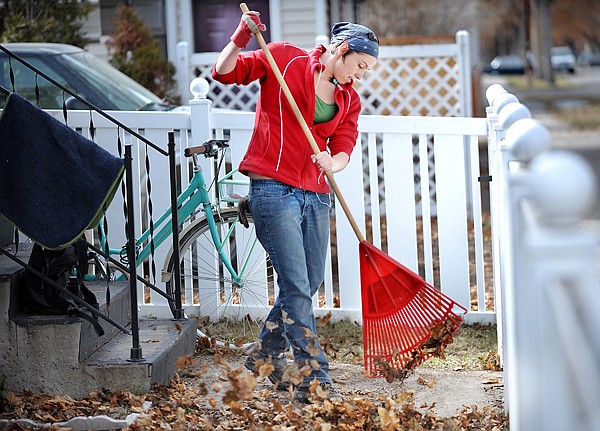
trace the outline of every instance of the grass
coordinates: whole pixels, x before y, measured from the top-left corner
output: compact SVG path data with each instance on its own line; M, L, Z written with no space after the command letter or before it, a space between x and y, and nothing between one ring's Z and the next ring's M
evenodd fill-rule
M507 85L516 90L521 89L542 89L553 88L557 87L560 88L564 88L573 87L573 85L566 79L560 76L555 76L555 84L551 85L548 81L540 79L533 77L529 78L528 76L524 75L520 75L516 76L511 76L506 79Z
M455 336L454 341L445 348L445 358L431 358L421 366L432 369L461 370L486 370L498 368L497 341L496 325L463 325ZM363 341L362 327L354 321L347 320L332 321L326 318L317 318L317 334L321 345L331 362L359 364L363 364ZM236 332L235 326L237 322L228 322L228 330Z
M566 108L560 108L555 110L556 114L560 116L562 120L578 130L583 130L600 131L600 103L589 103L581 106Z
M432 358L424 364L422 367L440 369L483 370L498 369L497 338L497 329L496 325L463 325L455 337L452 344L448 345L445 351L446 359Z
M596 99L590 99L588 100L582 100L582 105L570 107L553 108L553 112L557 115L566 123L577 130L581 130L600 131L600 102ZM547 81L534 78L530 79L526 76L512 76L506 79L507 85L516 90L533 89L568 88L575 85L565 77L561 76L556 76L555 86L551 86Z
M428 368L441 369L482 370L497 368L497 346L496 325L479 325L463 325L454 338L453 342L446 347L444 359L432 357L421 366ZM344 363L362 363L363 356L362 339L362 328L354 322L343 320L336 322L330 322L326 324L318 324L317 332L320 342L332 361Z

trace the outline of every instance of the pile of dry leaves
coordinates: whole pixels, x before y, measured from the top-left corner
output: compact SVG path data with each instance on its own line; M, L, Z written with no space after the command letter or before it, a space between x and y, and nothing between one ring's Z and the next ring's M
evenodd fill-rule
M419 365L431 357L445 358L445 348L453 342L453 336L462 322L462 317L459 323L449 319L436 325L429 329L429 338L421 343L411 352L403 355L397 354L393 357L389 359L383 358L376 358L374 362L374 368L375 374L383 376L390 383L397 379L403 381Z
M334 430L478 430L499 431L508 430L508 419L502 411L488 407L480 409L476 406L465 407L459 415L445 418L438 417L430 407L415 405L413 392L408 391L392 396L367 397L360 395L347 395L342 399L328 400L325 394L315 390L313 404L303 405L290 401L290 395L274 392L258 383L263 376L250 374L238 366L234 366L219 352L213 352L215 364L221 371L218 381L204 381L207 368L196 364L197 355L179 359L180 372L169 386L160 386L143 395L135 395L131 393L102 391L92 393L84 400L75 400L67 396L55 396L30 392L0 394L0 419L28 418L40 423L57 423L79 416L105 415L119 420L132 413L139 413L139 417L128 429L137 430L317 430L323 431ZM4 429L25 429L13 424Z

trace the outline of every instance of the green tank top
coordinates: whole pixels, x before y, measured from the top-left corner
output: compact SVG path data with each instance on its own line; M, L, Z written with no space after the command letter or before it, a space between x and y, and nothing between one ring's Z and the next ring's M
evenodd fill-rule
M316 96L316 104L315 115L314 119L315 123L323 123L329 121L333 119L338 109L335 103L330 104L326 103Z

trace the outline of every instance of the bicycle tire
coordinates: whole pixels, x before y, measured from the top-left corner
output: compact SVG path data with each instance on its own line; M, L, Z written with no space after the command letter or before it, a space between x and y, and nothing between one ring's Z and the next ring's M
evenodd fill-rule
M199 321L198 336L206 338L216 345L237 349L250 347L257 338L264 320L274 301L275 292L274 272L264 250L257 241L255 248L250 251L248 241L255 241L253 223L251 217L247 218L251 227L245 228L238 221L237 210L229 209L214 214L217 227L221 236L233 226L233 233L224 246L227 255L236 270L249 258L241 284L232 283L232 278L222 262L214 258L205 258L200 254L215 251L207 221L203 219L194 226L180 238L181 295L192 294L194 309L198 310L197 316ZM175 262L171 253L166 266L168 273L173 274ZM167 294L174 295L174 284L169 280L166 284Z

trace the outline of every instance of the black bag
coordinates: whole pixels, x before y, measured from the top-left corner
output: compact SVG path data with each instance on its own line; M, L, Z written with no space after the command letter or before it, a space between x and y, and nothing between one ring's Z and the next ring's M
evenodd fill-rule
M83 282L87 267L87 251L85 240L81 239L61 250L52 250L46 249L36 243L33 247L28 263L30 267L54 283L42 278L29 269L24 271L24 282L20 291L20 299L29 312L37 314L54 315L70 315L80 317L89 321L94 327L99 336L103 335L104 331L100 325L96 315L90 310L80 305L66 292L67 290L98 310L99 305L94 293L89 290Z

